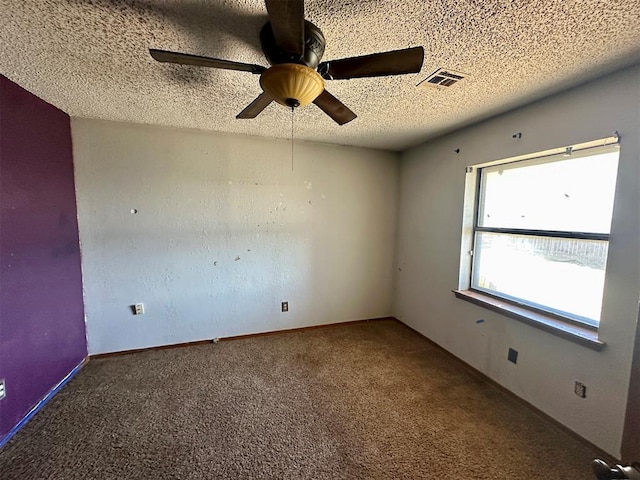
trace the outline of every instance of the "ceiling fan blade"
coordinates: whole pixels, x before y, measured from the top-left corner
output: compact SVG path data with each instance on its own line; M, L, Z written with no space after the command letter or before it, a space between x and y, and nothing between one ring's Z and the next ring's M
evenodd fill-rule
M250 119L254 118L259 114L273 101L271 96L264 92L261 94L236 116L237 119Z
M151 56L157 61L177 64L216 68L250 72L256 74L262 73L266 68L259 65L236 62L175 52L153 49L149 49Z
M281 50L295 55L302 56L304 52L304 0L265 0L269 18L276 44Z
M325 90L314 100L314 103L337 123L341 125L348 123L358 116L335 97Z
M345 79L417 73L421 70L424 59L424 48L421 46L411 48L368 55L323 62L319 65L318 70L325 79Z

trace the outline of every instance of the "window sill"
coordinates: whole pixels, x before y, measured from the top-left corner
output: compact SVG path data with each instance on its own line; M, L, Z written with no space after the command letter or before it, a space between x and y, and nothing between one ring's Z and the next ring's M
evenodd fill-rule
M519 305L471 290L452 290L457 298L467 301L499 313L550 333L597 351L601 351L606 344L598 339L597 331L559 319L553 316L540 313Z

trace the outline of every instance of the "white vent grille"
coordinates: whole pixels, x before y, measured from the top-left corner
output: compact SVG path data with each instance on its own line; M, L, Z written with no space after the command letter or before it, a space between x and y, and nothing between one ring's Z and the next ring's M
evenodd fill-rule
M441 89L450 87L455 84L464 79L467 75L450 69L442 68L438 68L436 71L420 82L417 86L422 87L432 87Z

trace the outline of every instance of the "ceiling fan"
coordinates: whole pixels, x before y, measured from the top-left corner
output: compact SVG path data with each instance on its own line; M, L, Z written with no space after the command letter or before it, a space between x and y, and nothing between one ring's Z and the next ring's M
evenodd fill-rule
M292 108L314 103L341 126L357 117L353 112L324 88L324 80L335 80L416 73L420 71L424 58L424 47L416 47L361 56L321 62L326 43L322 30L304 18L304 0L265 0L269 21L261 28L260 37L262 49L271 67L267 68L263 66L155 49L149 50L152 57L160 62L244 71L260 75L260 82L263 92L235 117L239 119L253 119L273 101Z

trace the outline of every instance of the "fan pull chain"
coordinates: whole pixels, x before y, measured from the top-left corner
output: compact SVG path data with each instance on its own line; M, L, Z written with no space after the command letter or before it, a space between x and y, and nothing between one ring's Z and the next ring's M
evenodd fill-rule
M291 107L291 162L292 172L294 169L294 163L293 165L294 159L294 155L293 151L294 147L293 145L294 133L294 107Z

